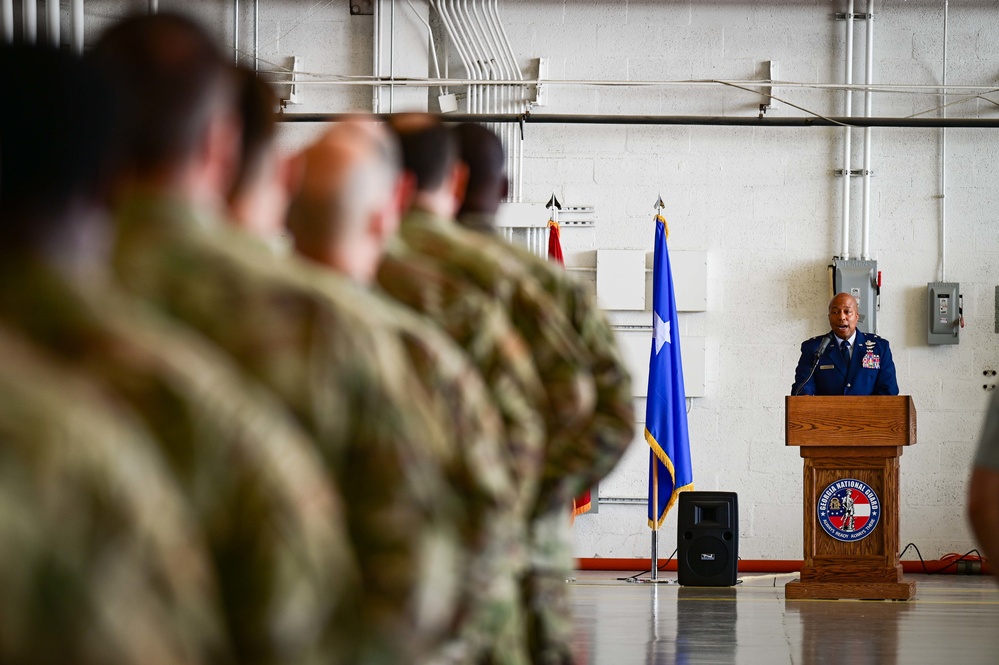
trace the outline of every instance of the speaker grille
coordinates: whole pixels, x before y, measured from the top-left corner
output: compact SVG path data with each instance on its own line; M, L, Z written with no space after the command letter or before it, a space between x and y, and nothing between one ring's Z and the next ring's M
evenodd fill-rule
M687 562L690 567L698 572L701 576L710 578L720 575L728 568L730 560L729 548L722 539L710 536L701 536L693 539L687 552Z

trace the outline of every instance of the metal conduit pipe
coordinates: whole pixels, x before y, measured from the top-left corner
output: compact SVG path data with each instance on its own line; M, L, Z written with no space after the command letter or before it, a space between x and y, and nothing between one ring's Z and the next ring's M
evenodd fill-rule
M83 0L72 0L70 7L70 25L71 37L70 42L72 52L78 55L82 55L84 50L84 5Z
M939 260L940 281L946 281L946 232L947 228L946 191L947 184L946 171L946 164L947 138L946 127L942 127L940 142L940 187L939 200L940 206L939 215L940 219ZM942 106L943 118L947 118L947 95L946 91L947 77L948 34L949 0L945 0L944 5L942 78L943 91Z
M461 0L461 2L455 2L455 8L461 20L460 24L468 37L468 41L475 45L479 67L482 71L482 78L487 81L500 80L493 70L492 60L475 29L472 13L468 8L468 0ZM482 105L479 110L485 113L495 113L500 110L494 106L493 97L496 91L496 86L482 87Z
M435 41L432 29L428 21L424 20L410 0L405 0L416 19L426 27L428 34L429 52L437 79L441 78L437 54L436 52ZM443 87L440 87L441 94L443 94Z
M379 64L379 41L380 37L379 30L380 4L377 0L373 1L373 20L372 61L373 65L372 72L373 77L380 77ZM372 94L371 107L373 112L377 113L381 110L378 105L378 99L379 87L372 87Z
M506 56L501 44L501 37L492 17L488 11L487 3L483 0L477 7L481 10L482 18L480 22L487 37L497 67L500 71L502 78L510 79L515 75ZM516 165L513 141L512 127L504 125L503 127L491 127L499 135L506 150L507 172L515 178L516 174ZM498 112L511 113L515 111L511 88L503 85L499 90L497 108ZM508 194L512 200L517 200L517 192L512 190Z
M468 122L491 123L558 124L649 125L777 127L840 127L847 125L854 127L937 128L999 129L999 118L923 118L901 117L812 117L698 116L636 115L533 114L468 114L448 113L439 116L442 121L452 123ZM278 122L336 122L353 116L348 113L285 113L279 115Z
M510 148L509 152L511 192L511 201L520 202L523 198L523 167L524 145L519 136L519 127L511 125L507 128ZM522 73L510 46L498 10L498 0L486 1L497 32L497 38L501 50L510 70L514 75L510 78L523 79ZM507 88L510 101L510 110L514 112L524 112L528 110L526 103L526 88L522 86L512 86Z
M850 221L851 168L852 146L852 126L846 126L844 130L842 206L842 228L840 258L849 259ZM846 15L846 27L845 82L846 86L853 85L853 47L854 25L854 0L849 0ZM849 118L852 114L852 90L847 88L845 92L845 115Z
M459 28L457 17L453 13L446 0L437 0L436 7L459 54L469 79L466 101L466 108L469 113L477 112L478 100L477 89L473 81L480 79L474 57L469 47L465 42Z
M390 17L389 40L389 75L390 79L389 94L389 112L395 112L394 101L394 82L395 74L394 70L395 62L395 29L396 25L395 14L395 0L390 0L391 4Z
M457 31L465 40L476 74L473 78L484 80L489 79L481 58L481 47L476 42L468 30L468 20L463 14L459 0L451 0L450 7L456 19L455 23ZM476 100L474 112L490 112L488 105L488 87L476 86Z
M864 128L863 185L862 230L862 244L861 259L870 260L870 220L871 178L872 128L868 126ZM865 58L865 83L869 86L873 84L873 37L874 23L873 18L874 0L868 0L867 4ZM872 91L868 89L864 91L865 111L864 115L869 118L872 114Z
M253 46L254 68L255 73L259 71L259 0L254 0L254 39Z
M234 64L239 65L239 0L234 0L233 13L234 56Z
M22 0L22 17L23 39L26 44L35 44L37 36L37 7L36 0Z
M485 29L475 11L476 4L474 0L471 7L468 6L468 0L462 0L467 19L469 33L476 41L482 55L488 80L497 80L501 78L496 70L498 66L495 55L487 38ZM498 97L499 89L495 87L486 87L487 101L486 110L492 112L500 112L504 110L500 106ZM478 27L478 32L473 28Z
M148 0L148 14L154 14L158 13L158 0Z
M437 12L440 17L451 42L454 44L460 60L465 68L468 75L472 77L472 67L463 46L458 40L456 32L452 21L446 10L443 6L443 0L430 0L430 4ZM470 96L466 98L466 108L471 111ZM447 61L445 57L445 65L447 68Z
M61 33L60 18L60 4L58 0L47 0L46 5L47 27L47 32L48 40L51 46L58 48L60 44Z

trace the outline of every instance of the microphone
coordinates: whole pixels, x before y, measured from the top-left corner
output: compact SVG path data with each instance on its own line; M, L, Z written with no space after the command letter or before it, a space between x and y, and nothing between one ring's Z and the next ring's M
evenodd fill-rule
M823 337L814 355L814 360L809 373L805 380L800 384L793 396L798 396L803 387L812 377L817 367L822 355L831 343L831 333Z

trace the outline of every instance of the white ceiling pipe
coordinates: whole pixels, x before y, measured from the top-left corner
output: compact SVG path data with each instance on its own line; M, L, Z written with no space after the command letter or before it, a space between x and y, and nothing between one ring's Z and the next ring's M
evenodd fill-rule
M444 4L443 0L428 0L430 7L436 11L450 39L450 43L454 44L458 57L461 61L467 73L471 73L471 65L463 45L459 42L454 25L454 21ZM447 52L447 48L445 51L445 72L448 72ZM446 47L449 42L445 42Z
M453 5L458 21L457 25L460 32L464 35L467 42L470 46L473 62L476 63L482 79L487 80L493 78L490 74L484 61L486 57L483 47L472 30L471 21L467 14L467 0L463 0L465 4L455 0ZM479 112L491 112L491 87L480 88Z
M430 6L436 10L451 40L454 44L459 57L468 74L471 75L473 69L463 46L458 40L454 27L452 18L443 5L443 1L430 0ZM447 58L445 55L445 71L447 71Z
M22 0L22 15L23 39L26 44L35 44L37 37L37 7L36 0Z
M947 135L946 128L941 128L940 169L940 191L939 196L940 210L939 269L940 281L946 281L946 239L947 223L946 194L947 184L946 171ZM942 74L941 82L943 86L942 113L946 119L947 113L947 71L949 0L945 0L944 5Z
M864 127L863 189L862 236L862 248L861 259L870 260L870 220L872 131L872 127ZM867 0L865 70L865 82L869 85L873 84L874 42L874 22L873 18L874 0ZM872 117L872 92L868 90L864 92L865 106L865 117Z
M476 59L474 48L467 40L457 8L457 0L440 0L440 5L445 8L454 29L456 43L467 55L466 63L469 68L469 78L473 81L483 80L482 70ZM469 101L468 108L471 113L481 113L481 97L480 92L483 88L473 83L469 83Z
M511 67L519 80L524 80L504 26L499 16L498 9L498 0L493 0L489 5L495 18L495 22L498 27Z
M849 260L850 222L851 157L852 147L852 128L848 125L844 130L844 135L842 205L842 231L840 257ZM845 61L846 65L845 82L849 87L853 81L853 72L854 0L848 0L848 7L846 15L846 50ZM852 91L848 87L845 92L845 117L850 117L852 113Z
M495 66L499 73L498 78L510 79L514 74L500 43L501 38L488 9L486 0L481 0L474 5L477 20L482 29L494 60ZM517 165L513 152L512 127L493 124L489 127L499 135L505 150L507 162L507 172L515 178ZM497 111L505 113L514 112L513 94L509 86L503 86L497 90ZM509 191L508 196L516 200L516 191Z
M511 200L518 202L522 201L524 145L518 125L510 125L508 129L510 138L508 143L509 149L511 193ZM499 15L498 0L485 0L499 32L503 49L507 56L510 67L518 80L523 80L523 76L502 21ZM526 112L530 108L527 99L527 87L521 86L508 89L511 94L514 112Z
M434 37L432 29L428 21L423 18L417 11L415 7L410 0L405 0L412 11L414 16L426 27L429 37L429 45L431 57L433 63L435 74L437 79L441 79L441 74L439 66ZM443 95L443 86L439 90Z
M60 34L61 30L60 23L60 5L59 0L47 0L46 5L47 27L47 32L50 45L54 47L58 47L60 43Z
M233 12L234 54L234 64L238 66L240 54L239 53L239 0L234 0L233 8Z
M70 27L71 37L70 42L72 52L78 55L82 55L84 50L84 4L83 0L71 0L70 9Z
M373 25L374 36L373 41L373 73L375 77L381 77L381 55L381 1L375 0L374 4ZM377 86L372 88L372 108L375 113L380 113L382 110L380 105L381 87Z
M395 31L396 27L395 10L395 0L390 0L390 5L389 42L389 78L394 80L395 70L394 72L395 60ZM395 112L394 101L394 81L390 81L389 90L389 112Z
M523 155L523 143L520 139L520 126L511 124L506 127L508 160L509 166L508 170L510 183L510 200L517 202L522 201ZM523 79L522 74L513 54L500 17L498 11L498 0L485 0L488 15L497 35L497 41L503 56L502 61L506 63L506 68L510 73L509 78ZM516 113L527 111L526 98L526 88L518 86L506 88L510 100L509 111Z
M436 9L462 63L469 78L474 80L477 75L466 47L459 37L455 19L446 4L446 0L432 0L432 6ZM468 94L466 98L466 108L469 113L474 112L475 100L475 88L470 80L468 84Z
M478 30L478 35L484 47L484 51L487 55L489 67L491 73L490 78L494 80L505 78L506 74L502 67L500 54L489 30L480 15L481 5L480 0L473 0L470 15L474 20ZM506 110L505 88L499 87L494 89L493 109L502 112Z
M158 0L148 0L148 14L154 14L158 13Z

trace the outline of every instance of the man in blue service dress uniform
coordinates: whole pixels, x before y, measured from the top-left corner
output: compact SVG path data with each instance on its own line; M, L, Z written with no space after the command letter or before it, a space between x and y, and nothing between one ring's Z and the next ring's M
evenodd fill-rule
M795 373L792 395L895 395L899 393L894 365L888 341L876 335L857 330L858 304L854 297L846 293L838 293L829 304L830 333L807 340L801 344L801 354Z

